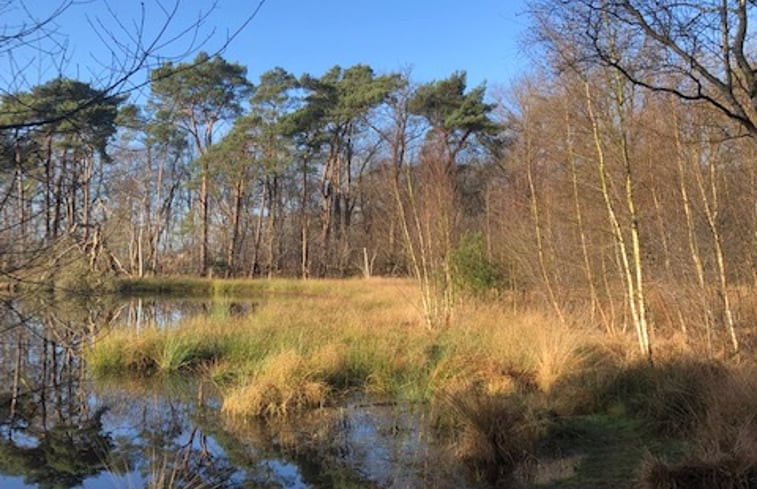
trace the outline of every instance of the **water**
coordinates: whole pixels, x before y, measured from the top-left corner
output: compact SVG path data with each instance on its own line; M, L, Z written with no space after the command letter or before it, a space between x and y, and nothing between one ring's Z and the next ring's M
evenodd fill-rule
M0 314L0 489L139 489L148 487L197 489L276 488L450 488L465 487L467 483L444 441L436 439L426 408L360 398L348 399L341 406L317 410L288 420L233 420L219 414L219 404L212 387L187 378L143 380L93 381L80 354L102 328L141 328L151 325L170 329L177 321L197 315L236 316L254 314L261 300L223 301L140 299L122 300L112 297L64 299L34 297L4 300Z

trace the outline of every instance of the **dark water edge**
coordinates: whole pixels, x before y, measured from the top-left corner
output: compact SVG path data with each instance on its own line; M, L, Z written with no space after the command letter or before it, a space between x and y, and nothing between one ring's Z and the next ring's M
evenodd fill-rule
M456 462L446 441L437 437L426 406L393 404L364 398L347 399L342 406L317 410L287 419L231 419L220 414L219 403L211 386L199 385L192 379L92 382L81 354L85 346L104 328L148 326L169 327L176 321L197 315L254 315L258 301L166 300L143 298L122 301L106 297L61 302L53 299L5 300L0 321L0 489L121 489L144 488L163 480L162 488L280 488L477 487Z

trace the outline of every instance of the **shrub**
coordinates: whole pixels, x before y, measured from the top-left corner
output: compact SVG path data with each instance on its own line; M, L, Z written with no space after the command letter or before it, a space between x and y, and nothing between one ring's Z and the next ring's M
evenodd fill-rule
M453 254L452 258L453 284L459 290L476 295L480 295L485 292L499 287L502 282L501 272L498 268L487 256L485 240L480 233L469 233L464 235Z

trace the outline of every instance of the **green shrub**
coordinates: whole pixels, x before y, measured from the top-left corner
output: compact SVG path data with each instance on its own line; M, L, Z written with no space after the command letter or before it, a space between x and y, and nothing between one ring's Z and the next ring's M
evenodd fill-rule
M453 284L460 291L477 295L499 287L502 282L502 277L499 269L487 256L485 238L479 233L467 233L462 238L452 256Z

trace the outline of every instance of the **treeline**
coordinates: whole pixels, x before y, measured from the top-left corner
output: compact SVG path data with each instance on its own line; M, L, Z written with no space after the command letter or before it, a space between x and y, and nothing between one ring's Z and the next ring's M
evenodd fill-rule
M55 79L26 92L4 95L0 109L3 118L0 216L1 268L6 275L20 277L29 269L48 273L76 258L88 270L136 277L182 273L231 277L409 275L418 279L424 289L424 312L429 325L448 321L458 293L497 289L514 301L519 297L542 300L564 322L581 313L610 332L635 328L642 353L651 355L652 338L662 327L702 341L711 350L739 351L741 330L754 317L757 280L757 157L747 83L739 84L747 58L731 59L730 92L710 94L706 89L720 86L690 66L665 57L669 44L614 44L625 31L659 41L644 30L649 24L630 25L634 11L614 12L623 22L615 29L611 15L595 20L596 11L632 7L575 2L557 18L547 2L536 2L534 19L547 50L544 66L525 76L497 104L486 99L484 86L469 88L463 71L434 82L416 84L404 73L378 74L368 66L336 67L321 75L296 75L277 67L250 83L243 66L202 54L191 63L167 64L152 72L149 101L138 107L77 80ZM620 65L623 50L642 49L668 64L664 71L645 65L636 72ZM586 13L589 40L579 38L566 22ZM733 43L739 42L739 11L723 10L726 20L733 20Z
M102 95L83 82L59 78L26 92L4 97L1 111L6 123L18 126L3 132L3 177L4 271L28 267L26 251L52 246L64 236L91 260L90 265L133 276L180 273L233 277L288 276L345 276L357 273L407 274L408 266L390 183L402 173L419 179L419 160L443 157L441 171L474 177L487 165L500 128L490 117L494 106L484 102L484 87L467 90L465 73L455 73L448 79L414 88L403 74L377 75L369 66L335 67L318 78L307 74L297 77L280 68L264 73L255 85L247 80L245 67L201 54L192 63L163 66L151 74L151 97L144 106L127 105L125 98ZM83 105L89 105L69 116L67 109ZM40 126L35 123L43 118L52 120Z

